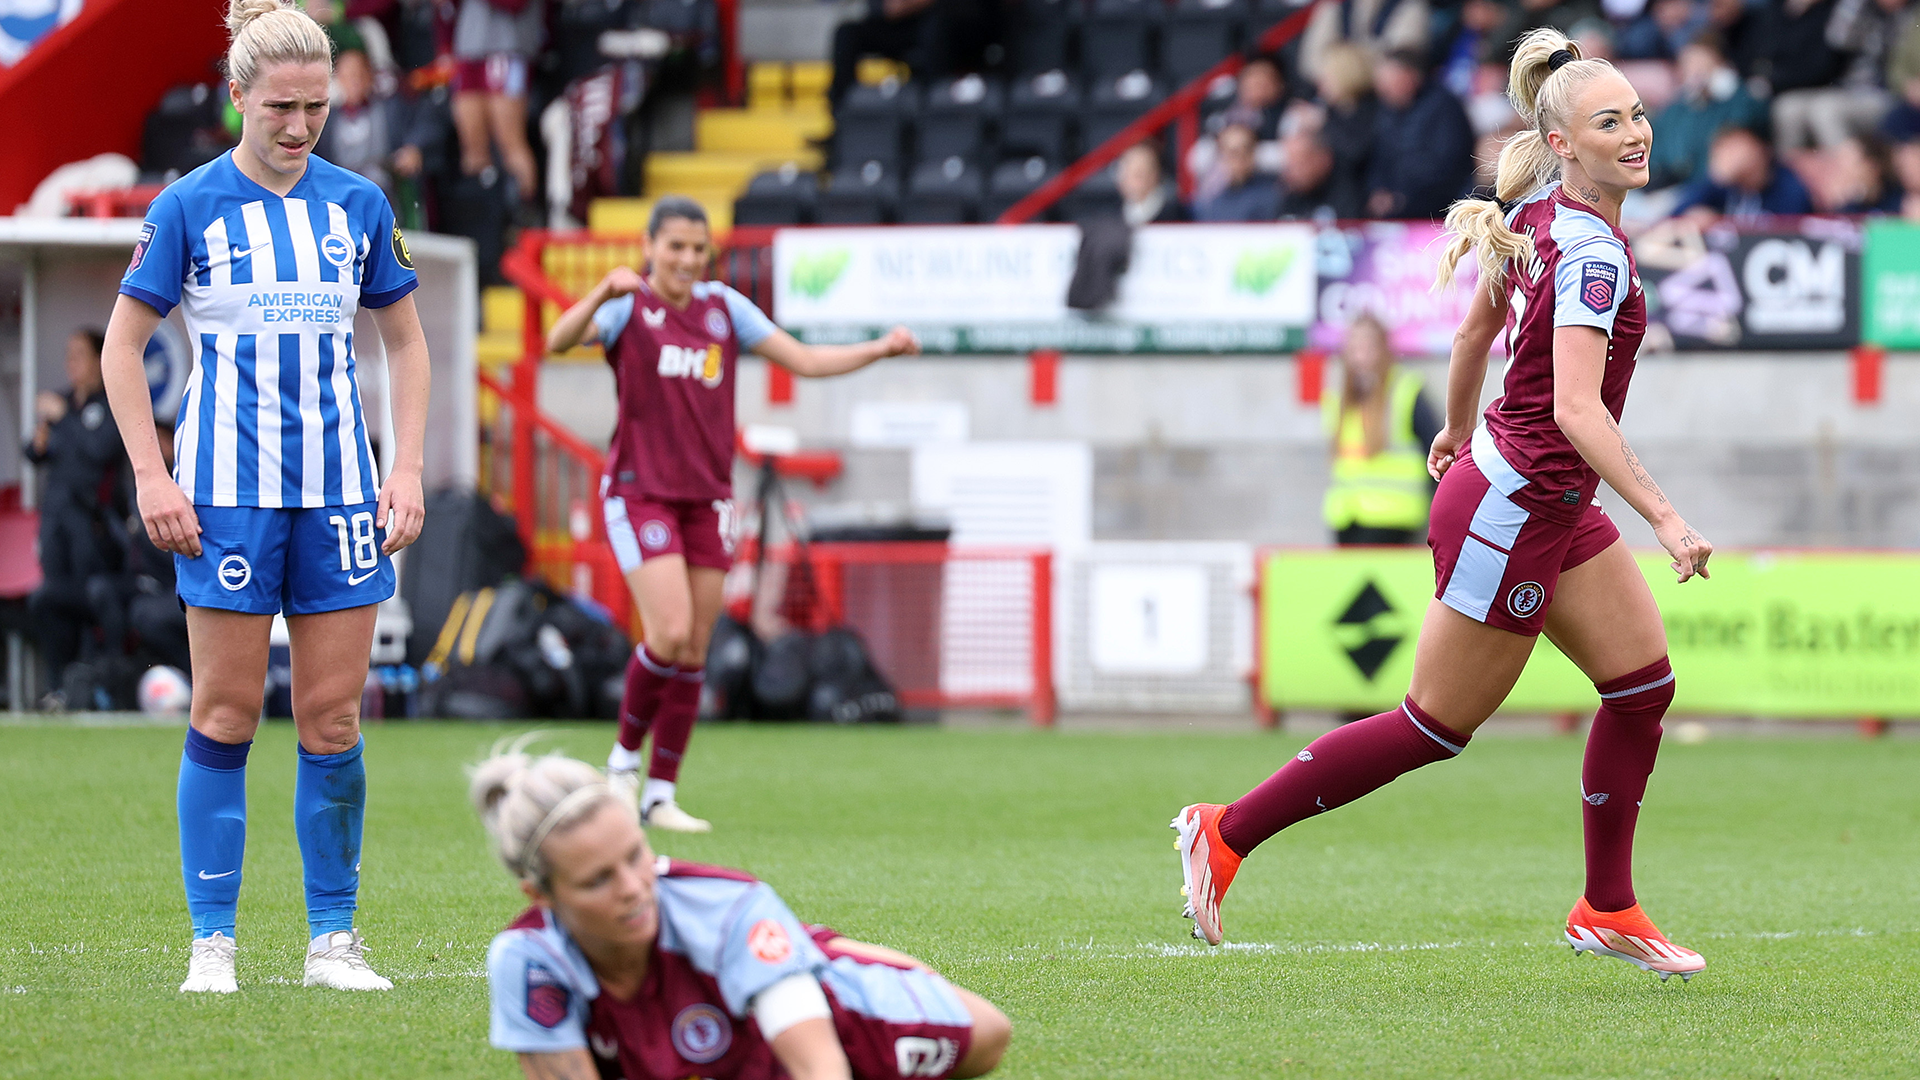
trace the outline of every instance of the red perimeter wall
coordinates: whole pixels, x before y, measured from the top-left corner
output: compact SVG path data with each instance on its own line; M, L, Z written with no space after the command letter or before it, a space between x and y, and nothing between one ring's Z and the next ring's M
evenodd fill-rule
M169 86L210 80L226 46L225 0L88 0L75 20L51 34L15 66L0 69L0 214L11 214L45 176L58 166L106 152L118 152L138 160L143 121Z

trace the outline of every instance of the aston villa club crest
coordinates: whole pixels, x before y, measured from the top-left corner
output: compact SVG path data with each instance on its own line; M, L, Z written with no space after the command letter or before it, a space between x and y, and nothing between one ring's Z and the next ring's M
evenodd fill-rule
M681 1010L672 1023L671 1039L676 1052L687 1061L699 1064L711 1063L724 1056L730 1047L732 1036L731 1020L725 1013L710 1004L696 1003Z

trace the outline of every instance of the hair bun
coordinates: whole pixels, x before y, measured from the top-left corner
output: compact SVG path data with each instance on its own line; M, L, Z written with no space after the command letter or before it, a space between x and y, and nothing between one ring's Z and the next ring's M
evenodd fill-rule
M291 5L280 0L231 0L225 22L231 36L236 38L247 24L260 17L282 9L289 9Z

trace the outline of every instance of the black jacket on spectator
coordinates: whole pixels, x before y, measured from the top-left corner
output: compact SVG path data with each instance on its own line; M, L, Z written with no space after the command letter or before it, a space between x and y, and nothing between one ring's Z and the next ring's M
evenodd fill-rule
M1474 135L1462 104L1436 80L1430 77L1407 108L1398 111L1380 102L1375 124L1369 182L1371 192L1387 191L1395 195L1395 207L1389 217L1420 218L1439 216L1451 202L1469 192L1472 180Z
M1340 219L1363 218L1368 194L1378 105L1376 99L1369 95L1357 102L1351 112L1342 114L1329 106L1327 120L1320 136L1333 154L1333 166L1329 181L1329 199Z
M102 389L51 425L45 451L36 451L29 440L24 454L31 463L45 465L40 500L40 536L43 573L48 577L84 577L90 574L118 570L123 562L124 545L118 534L129 503L125 488L131 476L119 432Z
M1753 25L1741 45L1751 58L1750 74L1768 80L1774 93L1829 85L1839 77L1845 65L1845 57L1827 44L1826 30L1837 0L1819 0L1796 15L1788 11L1788 0L1771 0L1766 6L1749 18Z

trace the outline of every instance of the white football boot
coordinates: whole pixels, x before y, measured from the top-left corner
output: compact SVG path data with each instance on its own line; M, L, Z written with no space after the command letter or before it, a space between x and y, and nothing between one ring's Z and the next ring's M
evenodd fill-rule
M310 943L305 962L304 985L344 990L391 990L394 984L373 971L364 956L366 946L363 938L355 930L331 932L317 936Z
M236 942L217 930L211 937L194 939L191 944L189 974L178 990L184 993L234 993L238 990L235 972Z
M620 793L628 800L630 805L637 805L638 797L641 785L641 780L638 768L617 769L610 765L606 770L607 784L615 791Z
M641 819L645 827L683 833L706 833L712 830L711 822L694 817L682 809L672 799L653 802L642 812Z

